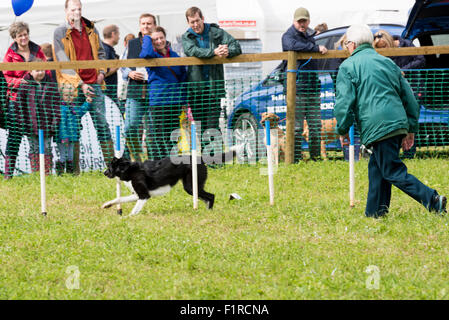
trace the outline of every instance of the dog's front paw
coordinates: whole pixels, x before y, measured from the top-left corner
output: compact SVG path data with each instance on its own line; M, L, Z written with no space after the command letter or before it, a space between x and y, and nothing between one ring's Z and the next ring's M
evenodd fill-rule
M114 205L114 200L110 201L109 201L103 204L101 208L104 209L110 208L110 207Z

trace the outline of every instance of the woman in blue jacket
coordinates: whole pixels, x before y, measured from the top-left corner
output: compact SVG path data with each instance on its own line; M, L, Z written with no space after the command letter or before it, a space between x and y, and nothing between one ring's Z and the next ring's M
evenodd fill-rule
M161 159L169 155L176 142L170 140L171 132L179 127L179 117L183 105L185 105L185 82L187 74L185 66L175 66L171 67L165 66L163 67L147 67L148 79L149 104L154 126L153 135L151 140L149 154L155 160ZM150 36L146 35L143 39L142 49L139 58L159 58L180 57L167 44L165 28L158 26L152 29Z

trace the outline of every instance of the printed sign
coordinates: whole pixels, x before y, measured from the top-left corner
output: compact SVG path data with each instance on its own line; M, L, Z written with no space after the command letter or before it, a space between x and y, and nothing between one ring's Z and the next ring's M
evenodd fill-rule
M222 27L256 27L256 20L221 20L223 21L219 21L219 26Z

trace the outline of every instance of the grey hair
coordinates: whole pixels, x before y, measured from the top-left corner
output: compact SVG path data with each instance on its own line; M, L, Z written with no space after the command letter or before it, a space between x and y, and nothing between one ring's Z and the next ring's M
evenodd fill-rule
M374 38L370 28L365 24L354 24L356 25L352 25L346 30L347 41L353 42L356 46L358 46L365 43L372 45Z

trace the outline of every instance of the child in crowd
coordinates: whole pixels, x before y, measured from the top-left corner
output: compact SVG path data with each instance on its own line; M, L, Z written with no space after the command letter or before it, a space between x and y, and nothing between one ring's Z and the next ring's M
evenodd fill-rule
M17 100L15 101L13 106L16 119L16 125L12 133L10 129L9 134L14 134L20 136L27 135L29 143L29 157L31 168L31 172L39 171L39 129L43 129L44 133L45 161L45 172L48 176L52 167L52 159L51 138L56 135L60 119L60 115L59 104L60 98L57 85L45 70L34 70L24 76L23 80L18 90ZM11 143L15 141L15 145L6 146L14 150L14 154L17 155L20 145L20 139L11 139ZM42 62L43 60L35 58L34 62ZM10 144L10 138L7 143Z
M88 97L82 106L77 106L73 103L76 97L76 90L71 84L61 85L60 91L61 89L62 102L60 106L61 119L59 127L58 143L59 159L56 163L56 173L60 175L65 172L68 173L74 173L74 165L73 161L74 147L75 143L79 142L81 127L81 117L90 110L91 106L92 98Z

